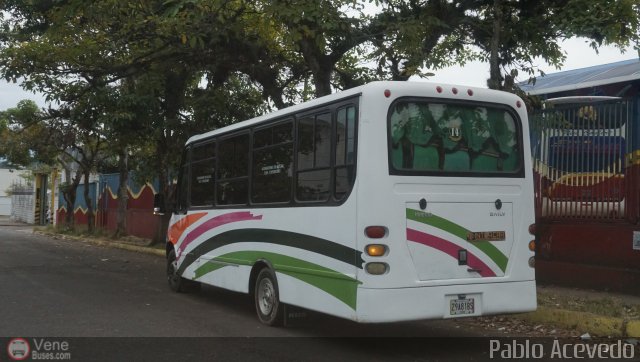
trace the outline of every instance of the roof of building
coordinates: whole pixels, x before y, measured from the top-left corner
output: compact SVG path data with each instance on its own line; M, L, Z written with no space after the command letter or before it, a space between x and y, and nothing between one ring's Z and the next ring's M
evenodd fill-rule
M531 83L523 82L519 84L522 90L533 95L547 94L579 89L587 88L609 84L631 81L640 79L640 59L636 58L628 60L572 70L548 74L536 78L535 84Z

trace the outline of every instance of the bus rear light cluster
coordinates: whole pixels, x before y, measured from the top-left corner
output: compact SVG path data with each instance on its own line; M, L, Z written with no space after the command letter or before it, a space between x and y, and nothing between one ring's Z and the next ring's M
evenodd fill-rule
M389 269L387 264L386 263L376 262L370 262L372 263L367 263L365 266L367 273L374 275L381 275L387 273Z
M534 258L533 256L529 258L528 263L529 267L534 268L535 268L535 256Z
M536 225L535 223L530 225L529 224L528 231L531 235L536 235Z
M386 227L382 226L369 226L365 228L365 235L370 238L374 239L378 239L382 238L386 236L388 231Z

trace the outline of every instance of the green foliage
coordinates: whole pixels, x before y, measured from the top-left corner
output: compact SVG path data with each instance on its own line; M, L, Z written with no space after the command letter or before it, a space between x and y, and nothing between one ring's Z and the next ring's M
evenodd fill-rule
M44 114L32 100L21 100L17 106L0 112L0 156L7 159L8 162L14 165L29 166L38 161L46 163L50 162L55 155L51 145L57 135L55 131L51 130L43 120Z

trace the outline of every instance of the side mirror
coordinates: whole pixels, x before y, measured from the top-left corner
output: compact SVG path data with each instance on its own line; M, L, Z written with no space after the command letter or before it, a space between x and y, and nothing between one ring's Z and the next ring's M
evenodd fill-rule
M165 201L164 196L162 193L158 193L154 195L154 206L153 211L154 215L158 215L160 216L164 215L165 211Z

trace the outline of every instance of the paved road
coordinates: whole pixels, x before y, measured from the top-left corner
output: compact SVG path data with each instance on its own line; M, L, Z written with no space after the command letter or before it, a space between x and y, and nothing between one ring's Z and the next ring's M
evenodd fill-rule
M327 316L313 314L287 328L272 328L261 325L255 316L252 301L248 296L207 287L197 294L175 294L168 289L164 276L165 260L160 257L123 250L99 247L79 242L59 240L33 234L29 227L0 225L0 304L2 308L0 323L0 337L26 336L67 337L311 337L302 339L282 338L268 339L258 338L196 339L192 338L174 339L90 339L77 342L77 352L93 343L122 345L122 352L135 354L148 348L165 350L165 356L178 353L178 357L200 352L228 359L292 360L317 356L319 361L328 357L339 360L374 355L380 357L388 353L395 357L403 356L414 360L417 356L398 346L412 344L419 356L425 355L420 345L436 354L444 351L442 345L454 344L456 339L442 340L421 337L445 337L478 336L482 333L468 329L465 324L455 321L437 321L375 325L363 325ZM415 339L395 340L386 338L373 340L315 337L420 337ZM175 348L175 343L188 343L184 348ZM459 355L464 349L454 348ZM226 348L212 348L214 344Z

